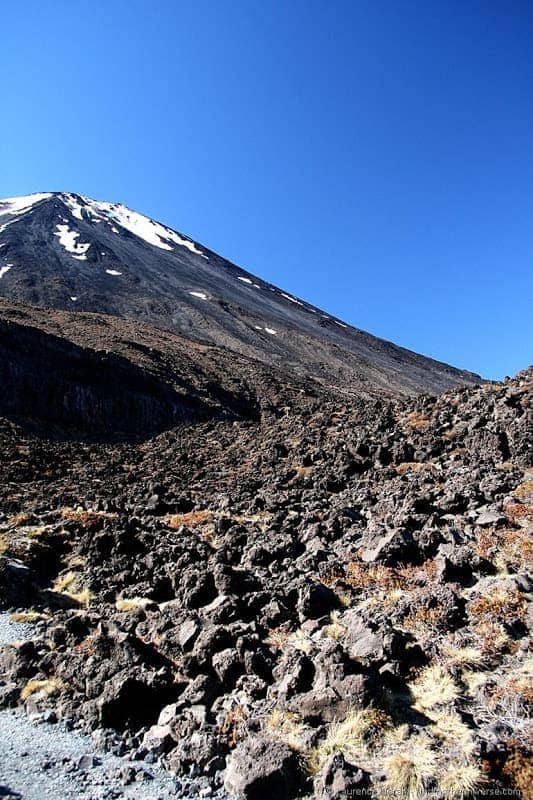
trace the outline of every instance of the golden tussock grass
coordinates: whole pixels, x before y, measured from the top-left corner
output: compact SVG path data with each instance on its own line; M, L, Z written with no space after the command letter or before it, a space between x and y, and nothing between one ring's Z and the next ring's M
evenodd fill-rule
M460 696L460 692L458 687L448 672L441 665L432 665L422 670L416 680L409 684L409 688L415 701L415 708L422 711L426 711L434 708L438 706L446 706L455 702Z
M435 575L436 567L434 560L428 559L421 565L408 565L401 567L390 567L382 565L368 564L361 561L352 561L347 564L345 571L345 581L354 588L359 589L371 588L384 590L405 589L415 585L415 578L421 574L431 577Z
M514 503L506 503L503 507L503 512L508 520L517 524L527 524L533 517L533 505L526 503Z
M319 772L328 758L332 755L341 752L349 763L360 764L367 762L370 757L370 750L374 743L381 735L381 730L386 724L387 717L381 712L373 708L355 709L342 721L331 723L324 739L307 754L306 761L308 771L313 775Z
M32 695L38 693L44 696L51 696L61 691L66 686L63 682L57 679L45 679L41 680L31 680L26 683L21 692L20 696L23 701Z
M444 644L441 649L442 656L446 664L453 667L470 668L468 669L480 668L486 665L487 660L486 655L480 648L470 646L456 647L450 644Z
M430 787L435 780L438 773L438 761L427 740L420 737L418 741L410 742L406 748L387 757L384 762L384 770L386 775L385 786L387 793L410 800L418 800L425 797Z
M9 618L11 622L18 623L31 624L44 619L49 619L49 615L39 612L32 610L27 611L11 613Z
M342 639L346 631L346 627L344 626L342 622L340 613L337 611L333 611L330 616L330 624L324 628L324 634L328 637L333 639L338 640Z
M231 750L246 736L249 713L240 703L236 702L225 713L222 721L218 728L218 733Z
M479 765L474 763L458 764L453 764L447 769L439 775L439 786L446 800L462 800L472 795L487 781Z
M267 636L264 641L268 646L275 648L280 649L286 646L291 632L286 628L280 625L279 627L270 629Z
M295 713L282 709L274 709L267 718L265 723L265 727L269 734L282 741L286 744L293 750L297 752L303 752L305 749L302 739L304 734L307 729L299 719Z
M33 515L28 512L18 512L18 513L10 515L7 520L8 525L13 526L27 525L33 519Z
M404 416L401 421L403 424L404 428L419 431L425 431L432 425L432 417L419 411L413 411Z
M125 612L133 611L147 608L154 605L154 602L148 598L139 597L125 598L120 597L116 599L115 606L118 611Z
M510 753L502 771L503 776L510 782L512 787L518 789L523 800L533 800L533 762L530 755L523 747L514 745L511 741L510 746Z
M73 571L69 571L63 575L58 577L53 584L52 589L56 593L64 595L79 605L89 607L92 597L90 591L86 588L79 586L79 574Z
M430 462L402 462L394 467L397 474L401 476L411 472L417 473L430 470L436 472L440 470L437 465Z
M527 480L518 486L512 493L513 496L518 498L523 501L529 502L533 500L533 480Z
M183 526L186 527L194 527L211 522L215 519L215 512L208 510L199 510L185 513L168 515L163 518L164 523L170 528L175 530Z
M169 514L162 518L165 525L173 530L177 530L181 527L193 528L212 523L217 519L228 519L236 523L242 524L249 523L256 524L263 526L267 524L272 516L266 512L250 515L231 515L225 512L219 512L207 509L202 510L194 510L189 512L177 514Z

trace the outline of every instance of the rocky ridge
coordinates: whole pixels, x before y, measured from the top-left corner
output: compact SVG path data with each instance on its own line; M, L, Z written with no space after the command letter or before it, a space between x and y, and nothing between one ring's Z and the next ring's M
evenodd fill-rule
M457 800L475 792L513 790L528 800L532 782L527 750L531 735L531 536L533 489L531 441L531 369L508 381L401 400L349 398L318 391L271 394L252 418L215 416L165 430L144 441L94 441L41 437L15 419L0 421L0 588L4 604L33 626L31 640L2 649L1 704L74 719L132 758L154 758L179 775L197 770L238 798L346 797L355 792L379 796L395 793L415 800L431 794Z

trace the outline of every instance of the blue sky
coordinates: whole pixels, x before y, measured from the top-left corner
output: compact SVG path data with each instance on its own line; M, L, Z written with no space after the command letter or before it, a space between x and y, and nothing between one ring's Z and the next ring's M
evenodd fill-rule
M188 234L247 269L359 327L420 352L496 379L515 372L532 361L533 167L533 7L528 0L326 0L110 0L76 4L68 0L28 1L2 7L0 196L64 189L126 204Z

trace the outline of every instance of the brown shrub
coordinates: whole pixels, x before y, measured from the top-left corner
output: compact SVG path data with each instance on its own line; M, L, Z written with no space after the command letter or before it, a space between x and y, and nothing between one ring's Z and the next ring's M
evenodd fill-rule
M385 590L406 589L413 583L414 578L422 573L431 578L435 576L436 565L433 560L429 559L420 565L408 565L400 567L390 567L382 565L375 565L357 561L348 562L345 572L345 581L354 588L363 589L372 587Z
M533 499L533 480L528 480L519 485L512 493L513 495L521 500L530 501Z
M196 510L187 513L175 514L170 514L164 517L163 520L166 525L172 529L176 530L182 526L189 527L194 527L214 521L215 516L214 512L209 510Z
M223 719L218 728L218 733L230 749L235 748L237 744L245 738L247 732L248 712L240 703L236 702L229 710L225 712Z
M519 571L533 561L533 540L529 532L522 528L509 528L484 529L479 533L477 543L477 552L484 559L495 564L499 569Z
M533 505L518 502L514 503L508 503L504 505L503 510L504 514L511 522L520 524L520 521L527 522L529 518L533 518Z
M517 621L523 621L525 616L526 608L526 602L522 593L517 589L505 589L500 586L490 589L483 597L479 597L471 601L468 605L470 615L474 617L481 617L488 621L495 621L504 624L511 624Z
M513 745L502 772L502 776L508 780L512 787L519 790L523 800L533 800L533 762L530 755L521 747Z
M438 471L438 467L434 464L430 462L403 462L395 466L395 470L397 474L401 476L407 473L412 472L416 473L429 470Z
M15 526L24 525L28 524L32 520L33 516L32 514L25 512L20 512L9 516L7 521L9 525Z
M119 514L93 510L86 510L80 507L76 509L68 508L62 509L61 514L62 518L68 521L75 522L87 530L98 530L102 528L105 521L117 519Z

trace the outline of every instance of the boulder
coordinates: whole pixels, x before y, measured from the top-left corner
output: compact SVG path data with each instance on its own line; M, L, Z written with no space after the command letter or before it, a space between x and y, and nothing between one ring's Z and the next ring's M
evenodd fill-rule
M344 800L349 797L355 797L359 790L363 790L369 787L369 775L361 769L347 762L341 752L331 755L314 781L314 795L317 800Z
M238 745L231 755L226 771L224 785L227 792L240 800L288 800L297 789L300 777L298 759L288 746L274 739L259 734L248 738Z

